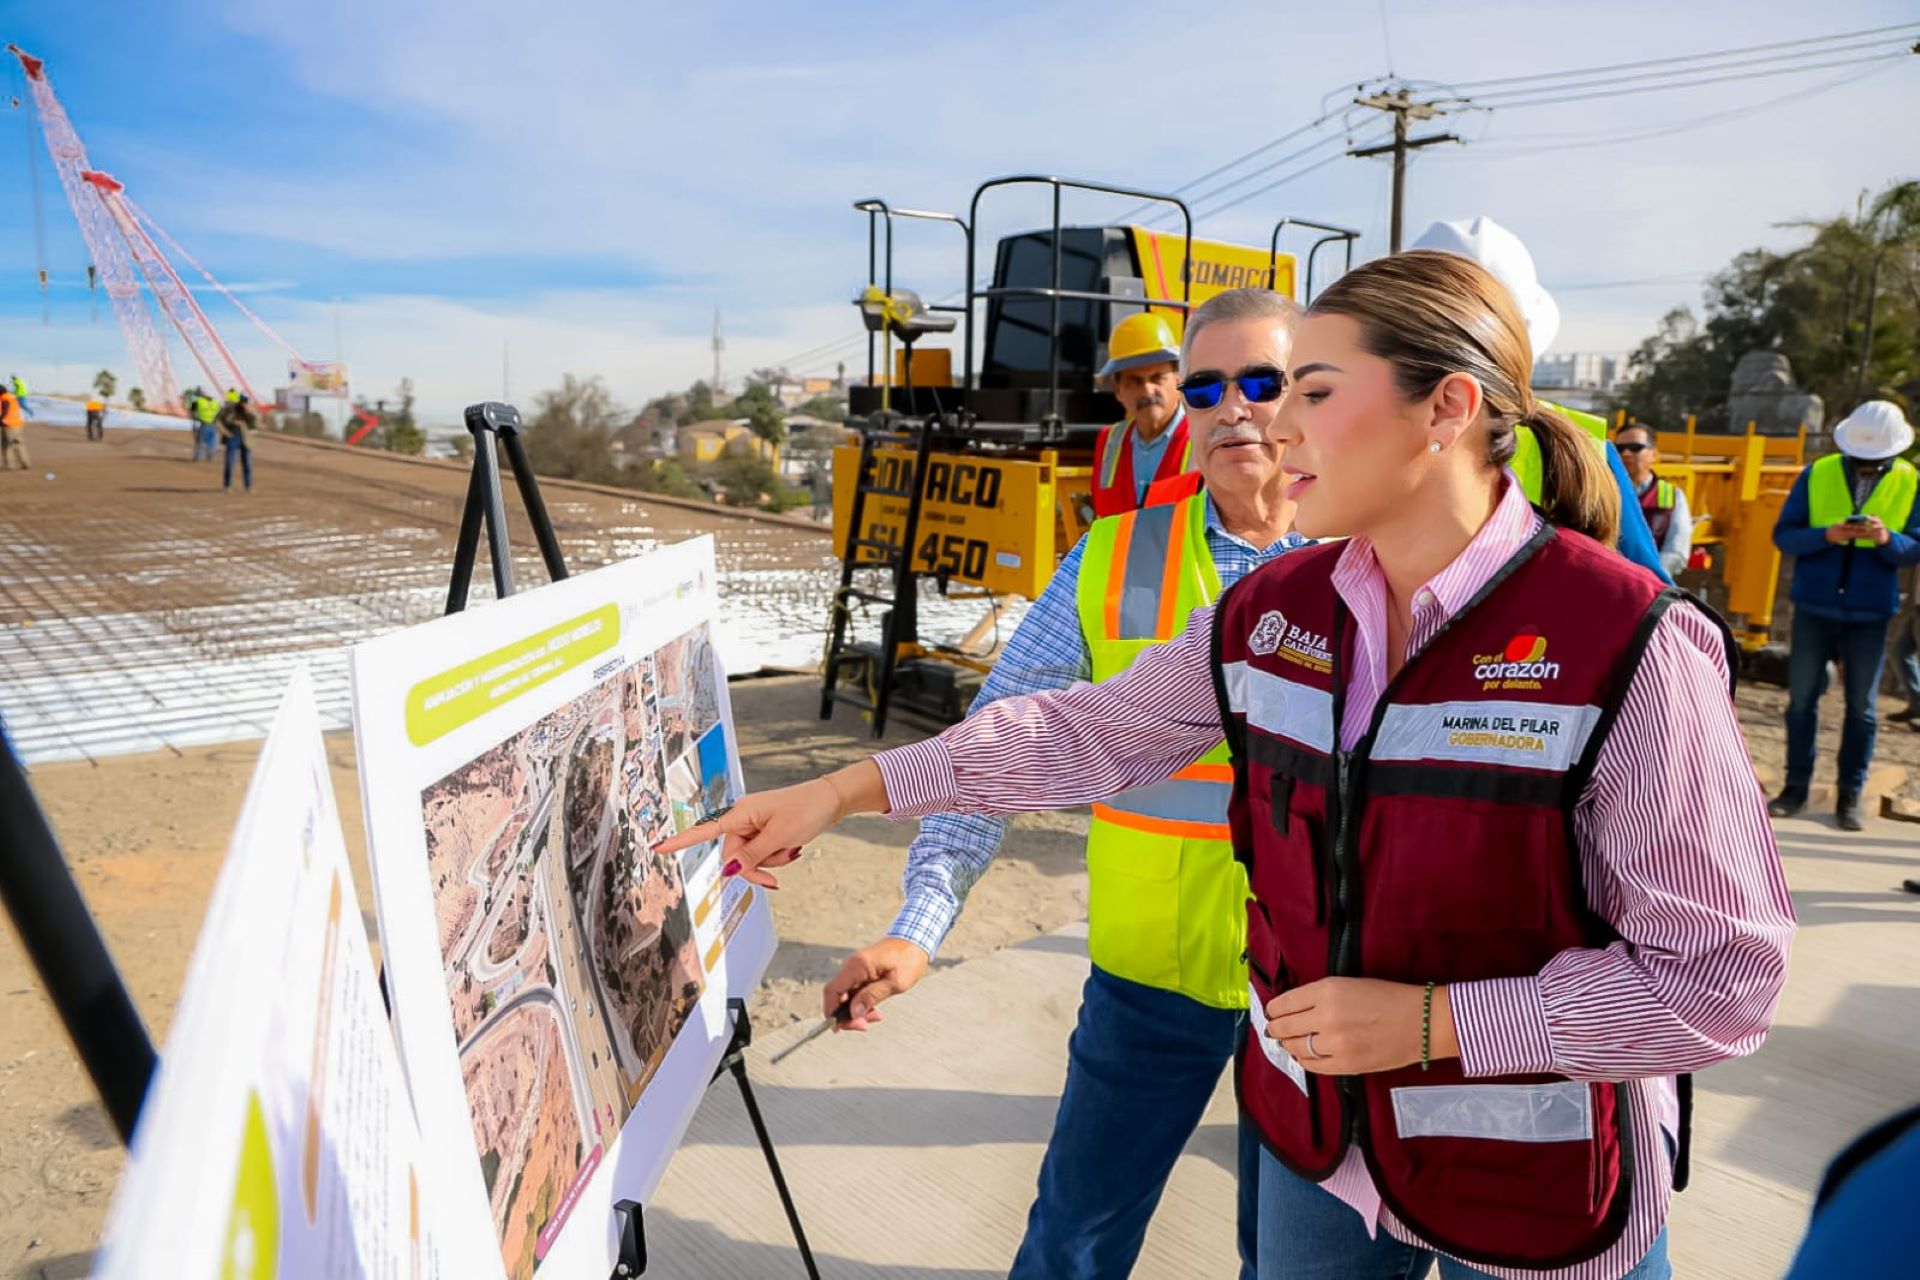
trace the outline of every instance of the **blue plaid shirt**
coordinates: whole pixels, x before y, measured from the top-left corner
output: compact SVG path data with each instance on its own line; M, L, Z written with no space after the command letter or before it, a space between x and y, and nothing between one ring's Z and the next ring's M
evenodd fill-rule
M999 816L944 814L924 818L908 852L904 878L905 904L888 932L935 955L958 916L967 895L997 853L1008 831L1009 819ZM1086 543L1084 537L1063 559L1052 579L1021 621L973 702L969 715L995 700L1062 688L1091 678L1091 657L1081 629L1077 597L1079 571ZM1308 540L1291 532L1261 551L1225 531L1209 497L1205 508L1205 528L1208 545L1224 589L1284 551L1310 544Z

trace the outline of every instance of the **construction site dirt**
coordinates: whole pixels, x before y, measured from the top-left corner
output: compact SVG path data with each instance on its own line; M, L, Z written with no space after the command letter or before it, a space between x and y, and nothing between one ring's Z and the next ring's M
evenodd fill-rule
M42 725L32 780L97 921L157 1042L163 1039L258 748L246 730L196 740L196 718L264 725L294 656L323 657L345 641L428 618L439 611L466 472L264 437L258 449L255 494L221 493L213 466L189 463L185 438L143 433L88 446L79 431L34 429L35 473L0 477L0 706L12 724ZM14 934L0 930L0 1276L71 1280L86 1275L124 1155ZM773 523L554 483L547 493L564 550L581 568L686 536L714 532L736 613L759 609L792 632L783 642L817 652L830 564L825 537L796 523ZM848 952L883 935L893 918L911 825L863 816L827 835L772 897L781 946L750 1011L766 1031L819 1015L819 988ZM935 969L952 966L1085 918L1084 811L1018 818L1006 851L977 886ZM822 723L814 678L792 674L737 681L732 698L748 786L759 789L798 781L862 757L877 745L848 709ZM1743 687L1740 708L1762 783L1781 780L1783 691ZM333 776L369 930L374 923L350 734L328 736ZM1883 723L1872 791L1901 797L1915 790L1920 734ZM515 521L520 581L542 581L531 538ZM1831 761L1840 719L1837 690L1823 709L1822 760ZM129 750L114 725L145 718L148 750ZM1919 857L1885 868L1889 888L1920 869ZM916 730L899 722L885 740L906 742ZM156 634L172 650L165 668L152 651ZM93 692L106 685L127 707Z

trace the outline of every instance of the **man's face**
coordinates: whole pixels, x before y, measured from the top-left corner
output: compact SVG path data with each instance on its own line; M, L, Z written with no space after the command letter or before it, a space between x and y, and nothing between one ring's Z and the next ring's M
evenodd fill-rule
M1249 500L1263 490L1279 491L1282 449L1272 430L1283 400L1249 401L1236 382L1229 382L1218 405L1206 410L1189 408L1189 429L1197 466L1210 492ZM1291 346L1291 327L1285 319L1223 321L1203 328L1194 336L1189 354L1190 375L1216 374L1230 379L1239 374L1285 371Z
M1171 423L1180 402L1178 389L1179 375L1173 362L1161 362L1122 370L1113 376L1113 391L1136 428L1149 438L1156 436Z
M1630 427L1621 431L1616 437L1616 446L1631 478L1637 486L1643 484L1651 477L1659 457L1652 432L1644 428Z

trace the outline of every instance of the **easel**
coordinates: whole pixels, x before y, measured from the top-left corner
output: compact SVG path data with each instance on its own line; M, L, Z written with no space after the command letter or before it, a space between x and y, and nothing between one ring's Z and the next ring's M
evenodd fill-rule
M514 593L503 493L493 437L497 436L505 451L550 579L556 582L569 576L557 540L519 437L521 422L517 409L505 403L489 402L468 406L463 417L474 442L474 462L457 542L445 613L453 614L466 608L482 522L486 527L496 598L504 598ZM743 999L731 998L726 1002L732 1037L709 1084L730 1071L738 1087L789 1224L809 1280L819 1280L819 1274L775 1150L749 1083L744 1054L752 1039L752 1028ZM610 1280L629 1280L646 1272L647 1262L643 1204L623 1199L614 1205L619 1240L618 1255Z

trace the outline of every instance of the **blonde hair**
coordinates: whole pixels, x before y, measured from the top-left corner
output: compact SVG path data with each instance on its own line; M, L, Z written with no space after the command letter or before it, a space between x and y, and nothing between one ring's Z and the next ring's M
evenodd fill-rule
M1488 424L1486 465L1503 468L1515 456L1517 426L1531 427L1539 444L1542 464L1541 511L1552 522L1613 546L1620 523L1619 493L1611 474L1584 432L1534 397L1530 389L1532 354L1526 326L1511 295L1490 273L1468 258L1436 251L1411 251L1372 261L1342 276L1312 303L1308 315L1345 315L1359 324L1363 349L1393 365L1396 384L1409 399L1424 399L1450 374L1467 373L1481 385Z

